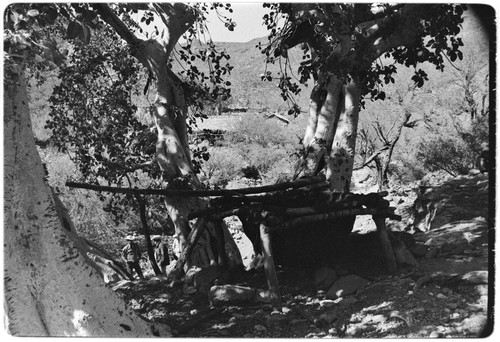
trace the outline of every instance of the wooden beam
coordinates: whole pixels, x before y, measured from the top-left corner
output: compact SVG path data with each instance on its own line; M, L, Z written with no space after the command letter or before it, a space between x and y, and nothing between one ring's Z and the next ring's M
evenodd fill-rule
M277 275L275 267L271 243L270 234L270 230L264 219L260 225L260 234L262 249L264 260L264 267L266 275L269 291L269 297L274 308L281 308L281 303L280 294Z
M111 186L104 186L85 183L71 182L66 182L66 186L76 188L88 189L89 190L115 193L134 194L167 196L186 197L236 197L248 194L253 194L285 190L290 189L295 189L323 182L325 181L324 176L316 176L287 182L264 186L249 188L243 188L227 190L188 190L166 189L149 189L127 188Z
M393 274L397 271L397 263L396 259L389 237L385 222L385 217L376 215L372 215L373 219L375 222L377 228L377 232L380 240L381 245L384 255L386 266L389 272Z
M137 193L135 196L138 202L140 211L140 217L143 229L144 229L144 233L149 260L154 272L158 276L162 273L157 264L155 258L153 247L151 242L149 229L147 221L146 212L146 203L144 198Z
M316 222L330 220L336 218L349 216L368 215L380 215L385 221L385 216L395 220L401 220L401 216L397 215L386 210L384 211L374 208L346 208L346 209L331 211L333 212L314 214L306 215L291 219L285 221L284 225L280 226L272 227L273 231L274 230L288 229L304 225Z

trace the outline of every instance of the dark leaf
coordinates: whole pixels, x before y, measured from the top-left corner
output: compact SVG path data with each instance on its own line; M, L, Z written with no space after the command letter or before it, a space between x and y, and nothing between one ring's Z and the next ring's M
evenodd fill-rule
M80 23L76 21L70 21L68 25L67 32L67 38L70 39L74 39L79 37L83 34L82 31L82 27Z

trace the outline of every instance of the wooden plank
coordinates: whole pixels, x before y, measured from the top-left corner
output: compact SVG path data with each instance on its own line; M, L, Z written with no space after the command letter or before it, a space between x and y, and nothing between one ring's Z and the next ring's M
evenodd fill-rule
M289 220L286 220L284 224L276 227L272 227L273 230L288 229L297 227L316 222L331 220L337 218L350 216L367 215L375 215L379 216L383 218L388 217L397 220L401 220L401 216L397 215L386 210L381 210L373 208L345 208L347 209L337 210L331 212L316 214L300 216Z
M158 276L162 273L157 264L155 258L154 251L150 237L150 235L146 213L146 202L144 198L138 194L134 194L139 204L140 214L141 223L144 230L145 241L148 254L149 260L154 272Z
M385 222L385 217L376 215L372 215L373 219L375 222L377 229L377 231L383 251L387 269L391 273L395 273L397 270L397 264L396 259L389 237Z

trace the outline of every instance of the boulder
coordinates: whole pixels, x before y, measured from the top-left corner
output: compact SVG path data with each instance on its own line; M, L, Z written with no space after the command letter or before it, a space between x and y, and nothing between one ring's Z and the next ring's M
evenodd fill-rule
M331 286L338 278L337 273L336 271L326 267L324 267L315 271L315 285L317 290L325 290L331 287Z
M414 257L418 258L425 257L425 256L429 250L429 247L424 244L420 243L416 243L414 247L409 248L410 252L412 253Z
M194 275L194 279L193 284L196 289L201 293L207 293L212 286L219 277L220 275L220 270L216 265L212 265L202 269Z
M334 299L342 297L356 293L359 290L364 288L369 282L369 281L363 278L356 275L350 275L341 278L338 280L331 286L326 295L326 298L330 299Z
M419 264L418 263L412 254L408 249L404 243L400 241L394 241L393 244L393 249L396 259L399 264L405 264L414 266Z
M208 298L211 305L217 306L222 305L226 305L239 304L253 301L257 290L253 288L235 285L217 285L211 287L208 293Z
M211 265L205 268L195 267L197 266L192 267L188 270L183 278L184 283L188 286L193 287L201 293L208 293L209 289L220 276L220 272L219 268L215 265Z

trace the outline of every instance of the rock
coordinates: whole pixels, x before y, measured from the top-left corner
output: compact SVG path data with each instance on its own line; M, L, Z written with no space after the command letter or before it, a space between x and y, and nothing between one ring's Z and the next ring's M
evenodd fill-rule
M315 283L316 289L321 290L325 290L329 288L338 278L337 273L336 271L326 267L324 267L315 271Z
M462 327L463 329L468 331L473 334L478 334L478 335L484 332L484 330L488 323L486 315L473 315L472 317L464 319L462 323Z
M201 268L196 266L192 266L194 267L189 268L183 277L182 280L184 283L189 285L194 283L194 278L195 274L201 271Z
M369 281L363 278L356 275L350 275L341 278L334 283L327 292L326 297L328 299L334 299L356 293L358 290L362 289L367 285Z
M288 319L287 318L283 313L277 311L276 310L277 314L271 314L271 315L267 317L266 323L269 325L273 325L274 324Z
M259 289L255 289L255 294L253 300L254 302L263 303L269 303L271 302L270 297L270 295L268 290Z
M282 309L282 313L286 315L287 314L291 312L291 309L289 307L283 306Z
M429 250L429 247L421 243L416 243L413 247L409 248L410 251L416 258L425 257Z
M429 335L429 338L438 338L442 336L442 334L436 331L432 331Z
M247 302L251 302L255 296L256 290L252 288L234 285L217 285L211 287L209 291L208 296L209 302L213 305L224 305L237 304Z
M219 335L224 336L229 336L230 334L230 332L226 330L225 330L222 329L218 331Z
M188 286L184 284L182 288L183 293L189 295L189 294L193 294L197 292L197 289L193 286Z
M337 319L337 315L335 313L327 312L329 313L324 313L319 316L319 318L323 320L328 324L330 324Z
M462 280L469 284L488 284L488 271L471 271L462 276Z
M330 307L335 305L339 302L336 300L324 299L326 300L320 300L319 305L322 307Z
M254 330L259 331L267 331L267 328L263 325L258 324L254 326Z
M435 296L439 299L446 299L447 297L447 296L441 293L440 293Z
M208 293L209 290L214 283L216 279L220 276L220 270L216 265L212 265L201 269L194 274L193 281L194 287L201 293Z
M254 334L250 333L246 333L242 336L245 338L254 338L255 336Z
M398 264L405 264L414 266L418 264L413 255L408 249L404 243L400 241L397 240L393 242L393 250Z

